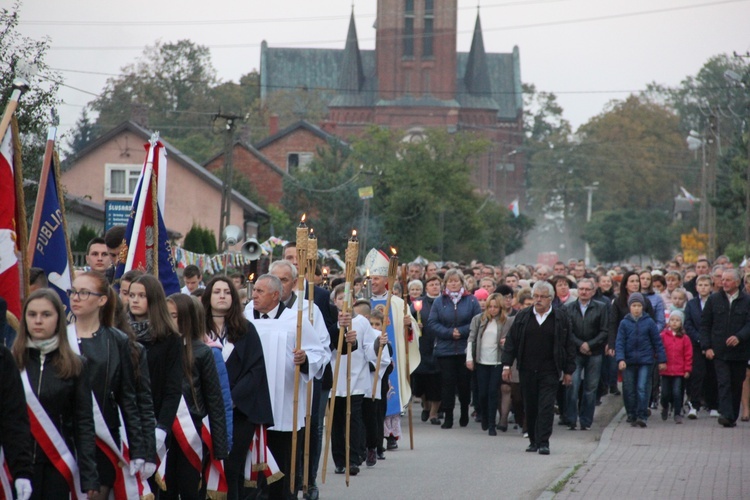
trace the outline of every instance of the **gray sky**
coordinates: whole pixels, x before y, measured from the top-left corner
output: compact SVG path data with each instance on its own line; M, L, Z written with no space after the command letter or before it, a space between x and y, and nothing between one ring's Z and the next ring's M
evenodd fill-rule
M556 92L574 129L602 111L611 99L623 99L631 92L641 90L652 81L675 87L687 75L694 75L711 55L750 51L750 0L632 0L626 3L609 0L481 0L481 16L487 52L510 52L515 44L520 48L522 81L535 84L538 90ZM272 46L343 48L353 3L361 49L374 49L375 0L278 0L274 2L217 0L131 0L125 4L90 0L22 0L20 31L37 39L49 35L53 44L46 61L64 75L66 85L59 94L65 103L60 109L62 132L73 126L83 107L103 90L106 79L140 56L144 47L160 39L165 42L187 39L208 46L220 80L233 80L259 66L261 41L265 40ZM477 10L477 0L458 0L458 50L468 51Z

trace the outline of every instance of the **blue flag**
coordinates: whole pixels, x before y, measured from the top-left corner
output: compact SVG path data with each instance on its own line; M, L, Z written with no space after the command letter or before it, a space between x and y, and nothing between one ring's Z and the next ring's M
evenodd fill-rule
M37 267L43 269L48 280L50 287L56 291L65 306L68 320L71 316L69 300L66 291L71 288L71 271L69 262L67 237L64 228L60 197L56 180L56 174L53 154L54 140L49 138L46 148L43 167L31 235L29 242L32 249L32 267Z

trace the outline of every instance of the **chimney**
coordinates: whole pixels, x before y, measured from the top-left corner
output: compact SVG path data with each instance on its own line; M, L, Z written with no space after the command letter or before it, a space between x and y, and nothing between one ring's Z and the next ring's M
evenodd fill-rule
M149 128L148 112L149 112L147 105L141 103L135 102L130 105L130 120L139 125L147 129Z
M321 122L320 122L319 126L323 131L332 135L335 135L336 131L336 122L335 122L331 120L325 120Z
M275 114L275 113L270 115L269 120L269 135L273 135L279 132L279 118L278 114Z

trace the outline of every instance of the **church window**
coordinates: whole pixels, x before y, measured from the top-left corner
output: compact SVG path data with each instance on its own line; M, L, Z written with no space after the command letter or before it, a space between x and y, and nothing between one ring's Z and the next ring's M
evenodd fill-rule
M403 46L403 57L414 57L414 0L405 0L405 14L404 23Z

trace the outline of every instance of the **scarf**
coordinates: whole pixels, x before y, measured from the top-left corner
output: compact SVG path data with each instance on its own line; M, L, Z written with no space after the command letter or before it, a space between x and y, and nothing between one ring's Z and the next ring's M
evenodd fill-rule
M453 292L446 290L446 295L448 295L454 304L455 306L459 302L465 291L463 287L458 291L457 292Z
M136 336L137 341L142 344L145 343L150 343L153 339L152 335L150 331L150 324L148 319L143 321L131 321L130 324Z
M27 348L31 348L39 350L43 356L45 356L57 349L59 345L59 336L55 334L52 338L44 340L34 340L30 338L27 339Z

